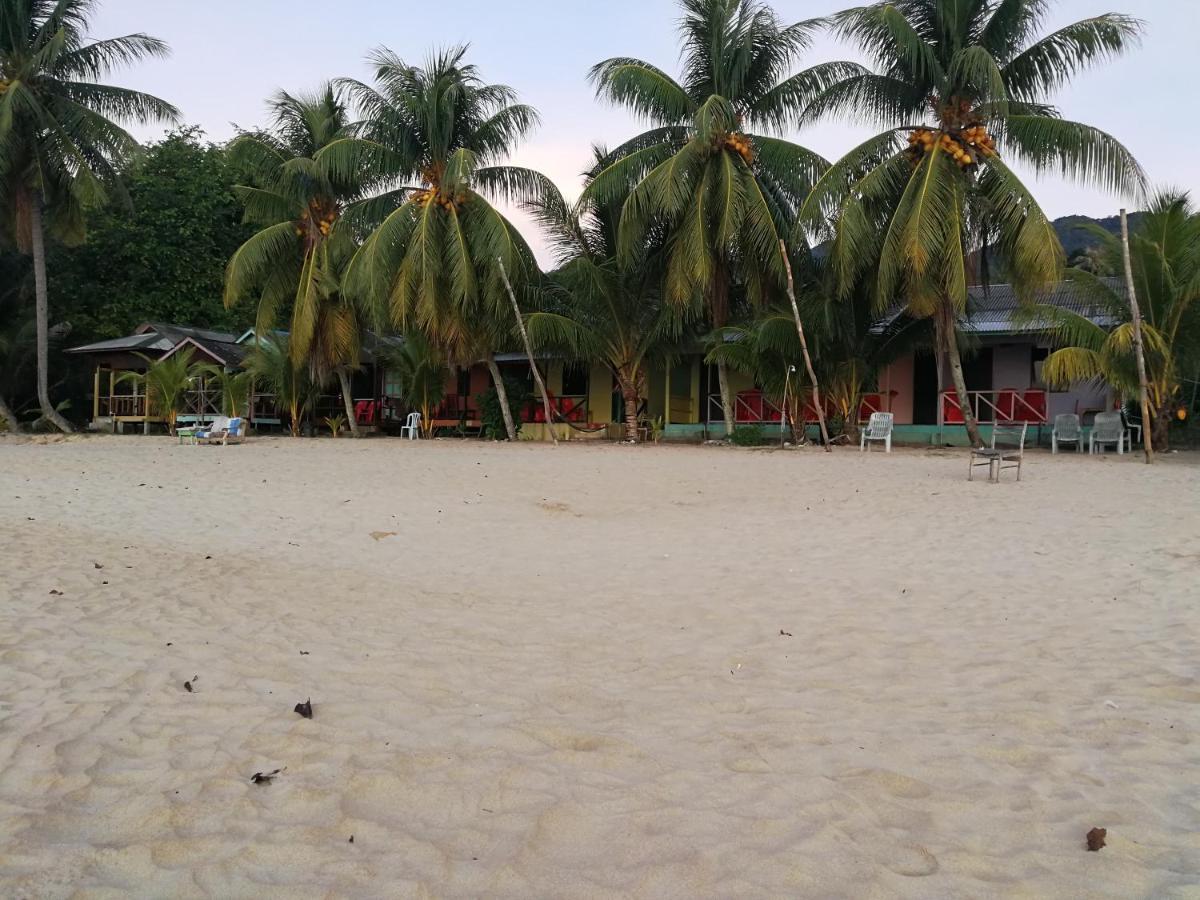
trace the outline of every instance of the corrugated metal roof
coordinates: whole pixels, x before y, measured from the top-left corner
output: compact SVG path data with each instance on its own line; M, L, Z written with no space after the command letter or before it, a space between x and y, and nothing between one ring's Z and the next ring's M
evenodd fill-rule
M189 337L203 346L217 346L236 345L237 336L229 333L169 324L145 323L136 329L133 335L96 342L69 349L69 353L138 352L149 353L165 353ZM222 358L231 353L223 351L217 354Z
M1014 287L1009 284L990 285L986 289L980 285L968 287L967 314L960 320L960 326L964 331L980 335L1036 334L1046 329L1046 323L1018 313L1032 305L1051 305L1080 315L1103 327L1110 327L1119 321L1108 309L1095 303L1078 283L1062 281L1027 304L1019 298ZM872 326L872 332L879 333L901 316L905 310L898 304ZM1126 294L1122 279L1104 279L1105 284L1122 297Z

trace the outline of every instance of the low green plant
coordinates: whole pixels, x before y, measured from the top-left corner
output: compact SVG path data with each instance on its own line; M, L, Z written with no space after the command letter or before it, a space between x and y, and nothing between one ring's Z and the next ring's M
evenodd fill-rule
M663 435L665 428L664 421L664 417L660 415L649 422L650 435L652 440L655 444L659 443Z
M746 447L760 446L764 444L764 434L761 425L743 425L735 427L731 435L730 439L733 444L737 446Z
M346 426L347 421L345 415L338 415L330 417L325 417L323 421L330 430L333 438L338 438L340 433Z
M508 437L498 394L494 386L476 396L484 437L490 440L504 440ZM532 395L527 384L520 380L505 378L504 384L510 410L518 438L519 438L522 424L520 416L520 412Z

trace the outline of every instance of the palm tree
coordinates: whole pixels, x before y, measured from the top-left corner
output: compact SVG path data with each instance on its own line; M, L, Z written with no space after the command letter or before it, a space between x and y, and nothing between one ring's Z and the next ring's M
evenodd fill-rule
M222 414L230 418L244 416L249 407L250 395L253 384L253 374L246 370L231 371L220 365L206 365L201 367L202 374L215 385L220 393Z
M647 119L652 127L614 151L615 161L594 179L588 191L604 203L627 192L620 232L620 249L624 260L639 259L648 235L663 234L666 239L664 296L679 309L703 301L714 329L728 324L733 284L743 284L752 301L762 301L786 281L779 250L780 236L789 234L795 211L827 163L813 152L777 136L824 89L861 69L849 63L825 63L791 75L793 62L809 46L820 19L783 26L769 8L757 0L682 0L682 78L678 81L646 61L623 57L604 60L590 71L598 95ZM718 366L726 428L731 434L734 419L726 369L723 360Z
M511 87L483 82L476 68L464 62L465 46L437 54L423 66L410 65L386 49L374 53L375 87L352 81L345 82L364 114L357 139L334 143L317 156L334 169L352 169L364 159L395 182L391 189L358 205L356 212L364 221L379 223L357 252L350 271L353 288L380 301L395 326L405 331L422 330L453 363L486 362L502 401L509 438L516 439L502 380L492 352L498 342L512 339L512 315L500 272L501 263L519 290L536 268L531 252L519 233L487 199L518 200L531 196L547 182L531 170L500 164L537 122L533 108L518 103Z
M421 332L415 331L403 336L403 342L397 347L388 348L380 353L380 361L398 378L402 399L409 408L415 408L420 412L422 428L426 435L433 433L433 410L439 406L445 396L447 369L445 362L436 348Z
M617 258L618 229L623 197L604 205L586 192L578 205L570 206L553 186L527 206L544 229L555 252L558 268L549 274L545 288L547 309L530 314L526 325L534 346L557 349L575 360L600 363L611 370L624 404L626 441L638 442L638 412L645 390L650 363L664 358L679 340L682 318L678 310L660 301L660 275L649 266L624 267ZM596 147L589 180L613 162L609 154Z
M244 362L245 370L251 374L254 385L266 387L273 396L277 408L287 413L289 421L289 430L292 437L299 437L305 413L310 409L320 386L311 380L309 368L305 366L296 367L287 348L281 342L271 338L259 337L255 346Z
M149 94L99 83L114 67L168 54L166 43L141 33L91 42L87 37L88 18L96 6L95 0L0 0L0 207L13 221L18 248L33 257L37 335L37 394L43 417L65 433L73 428L50 401L48 378L49 320L45 252L46 229L69 244L81 242L85 235L84 208L101 202L115 186L119 190L118 172L138 145L118 123L126 120L141 123L176 120L177 109Z
M1200 216L1186 193L1166 192L1155 197L1130 239L1131 257L1139 306L1145 321L1142 326L1150 402L1154 448L1167 448L1170 421L1180 399L1181 376L1200 374ZM1114 290L1110 282L1081 269L1068 270L1068 276L1114 324L1106 328L1081 315L1052 306L1035 306L1030 315L1045 322L1059 347L1043 362L1042 377L1052 387L1064 387L1093 380L1107 384L1125 400L1133 402L1140 392L1134 351L1131 307L1123 291ZM1121 266L1120 239L1097 227L1091 230L1100 244L1099 257L1105 266Z
M350 294L342 290L343 272L357 248L354 229L343 217L347 205L361 198L372 183L362 167L332 170L320 151L347 136L348 113L337 88L329 84L313 95L294 95L281 91L272 100L273 129L240 135L231 146L231 158L247 168L257 185L234 188L245 206L246 220L263 227L234 254L226 270L225 305L229 307L251 292L258 294L257 331L262 336L272 331L282 312L290 315L288 352L294 367L309 367L311 379L321 385L336 373L352 434L360 434L351 399L350 372L358 368L364 315Z
M884 308L901 296L912 316L933 318L939 346L946 354L972 443L980 444L977 422L969 405L955 330L966 304L969 268L976 262L980 279L986 282L989 254L998 253L1017 289L1027 297L1060 277L1064 255L1053 228L1029 190L1005 163L1008 156L1041 172L1053 172L1122 192L1141 192L1145 179L1138 164L1117 140L1094 127L1066 120L1048 103L1052 93L1084 69L1120 54L1137 41L1141 23L1125 15L1107 14L1077 22L1042 37L1039 30L1053 0L893 0L847 10L831 18L837 33L856 43L874 61L877 71L859 73L827 88L807 109L806 120L839 114L886 129L849 152L824 174L801 209L800 224L813 229L832 217L837 226L831 261L846 291L875 267L876 300Z
M187 392L192 388L203 367L193 361L194 348L188 347L164 358L156 360L142 354L136 354L147 362L146 372L142 373L130 371L122 373L118 378L118 382L130 381L140 384L144 389L146 400L146 414L165 417L170 435L175 435L177 417L184 407Z

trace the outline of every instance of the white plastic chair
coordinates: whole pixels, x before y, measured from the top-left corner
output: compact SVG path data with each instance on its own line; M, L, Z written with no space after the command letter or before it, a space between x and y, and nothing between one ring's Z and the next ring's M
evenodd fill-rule
M862 430L860 440L860 452L869 451L869 441L883 441L885 446L885 452L890 454L894 418L891 412L873 412L866 427Z
M401 427L400 434L402 438L407 436L409 440L419 439L420 435L421 417L421 413L413 411L407 417L405 425Z
M1095 417L1092 431L1089 437L1089 453L1094 454L1102 451L1105 444L1115 444L1119 455L1123 454L1126 434L1122 414L1118 411L1112 412L1098 413Z
M1052 454L1057 454L1060 444L1075 444L1077 454L1083 452L1083 442L1079 416L1072 413L1056 415L1052 435Z

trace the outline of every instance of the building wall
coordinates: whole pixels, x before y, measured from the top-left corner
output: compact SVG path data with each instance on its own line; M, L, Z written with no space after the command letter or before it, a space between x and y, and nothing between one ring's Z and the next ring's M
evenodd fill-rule
M913 420L914 376L914 356L909 354L894 361L879 374L879 388L886 395L894 391L890 398L890 408L896 424L911 424Z
M1028 342L993 345L992 385L994 390L1013 389L1022 390L1032 387L1032 352L1035 345Z

